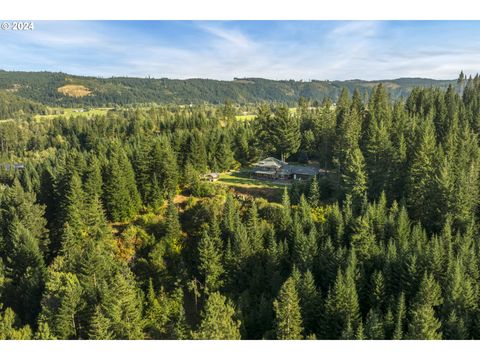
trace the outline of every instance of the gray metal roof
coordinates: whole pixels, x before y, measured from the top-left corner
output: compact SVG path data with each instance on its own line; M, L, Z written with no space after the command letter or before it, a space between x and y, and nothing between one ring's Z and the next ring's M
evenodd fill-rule
M287 165L287 163L277 159L273 157L268 157L254 164L255 167L274 168L278 169L286 165Z
M271 175L275 175L276 173L276 171L272 170L255 170L254 172L257 174Z
M318 173L318 169L315 168L310 166L298 165L286 165L285 168L287 168L288 172L292 174L295 174L312 176L316 175ZM282 171L284 170L283 168Z
M266 174L273 175L277 174L281 176L285 176L294 174L301 175L309 176L313 176L319 173L319 169L315 167L310 166L306 165L295 165L287 163L272 157L269 157L254 164L254 168L253 171L258 174Z

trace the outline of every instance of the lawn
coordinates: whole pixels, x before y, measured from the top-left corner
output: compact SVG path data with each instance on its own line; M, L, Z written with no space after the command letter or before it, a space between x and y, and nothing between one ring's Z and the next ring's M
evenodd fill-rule
M246 187L271 188L278 188L282 189L286 186L290 186L290 182L272 181L255 179L250 177L248 172L240 170L242 171L227 173L222 173L220 176L218 181L226 184Z
M262 180L250 178L250 174L246 170L242 170L230 173L223 173L221 174L217 183L227 185L238 193L255 197L262 197L270 201L275 201L279 202L284 188L290 186L290 182L284 181L274 181Z

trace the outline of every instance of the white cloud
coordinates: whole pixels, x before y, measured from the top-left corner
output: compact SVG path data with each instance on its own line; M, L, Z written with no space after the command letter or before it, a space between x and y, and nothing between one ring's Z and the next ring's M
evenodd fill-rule
M246 31L243 23L207 22L193 23L197 30L192 36L193 43L175 43L161 33L149 34L147 30L123 29L119 34L119 26L111 27L111 23L83 22L41 22L33 33L0 34L0 51L2 51L4 67L10 69L54 70L86 75L123 76L186 78L199 77L221 79L231 79L235 77L262 77L274 79L344 79L361 78L369 80L413 76L440 78L454 78L460 69L474 73L479 69L480 47L474 42L445 43L433 38L431 44L414 44L401 30L389 32L386 22L368 21L353 22L330 22L317 29L310 23L306 26L300 22L286 22L277 33L265 35L261 32L253 34ZM297 40L292 36L292 27L301 39Z
M255 49L255 43L246 36L237 30L227 29L220 26L212 25L208 25L200 25L199 28L213 35L221 40L220 44L224 46L230 46L239 49L249 51Z

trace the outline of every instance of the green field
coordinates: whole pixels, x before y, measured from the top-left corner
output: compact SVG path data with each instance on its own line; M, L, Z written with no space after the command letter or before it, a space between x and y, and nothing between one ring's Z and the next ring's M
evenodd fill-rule
M253 114L248 114L246 115L236 115L236 120L241 121L250 121L255 119L257 115ZM296 114L297 110L297 108L295 107L293 108L289 108L290 115L291 114Z
M254 188L252 187L261 188L278 188L282 189L286 186L291 186L288 182L283 183L270 181L266 180L262 180L250 178L248 173L245 171L238 171L240 172L225 173L220 175L219 182L229 185L240 186L248 188Z
M236 118L238 121L250 121L255 119L256 115L252 114L247 114L249 115L237 115Z
M45 115L35 115L35 120L39 120L52 119L59 116L70 117L75 117L80 116L91 117L97 115L105 115L112 108L93 108L88 110L80 111L82 109L74 108L50 108L53 114Z
M222 173L217 183L225 185L231 188L236 192L245 195L264 198L270 201L280 202L282 193L285 187L289 187L291 183L287 182L261 180L250 178L250 174L246 170L241 170L230 173Z

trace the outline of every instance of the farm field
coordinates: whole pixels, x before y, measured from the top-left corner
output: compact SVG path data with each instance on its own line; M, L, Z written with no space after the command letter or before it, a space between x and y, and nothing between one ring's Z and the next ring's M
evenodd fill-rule
M252 114L249 114L245 115L236 115L236 120L241 121L250 121L255 119L256 115Z
M241 121L250 121L255 119L257 115L253 114L247 114L245 115L236 115L236 120ZM291 108L289 108L289 112L292 116L293 115L297 113L297 108L295 107Z
M42 115L34 115L34 119L38 121L39 120L52 119L59 116L68 117L66 118L73 117L81 116L90 117L97 115L105 115L112 108L93 108L88 110L76 108L52 108L52 112L56 112L54 114Z

